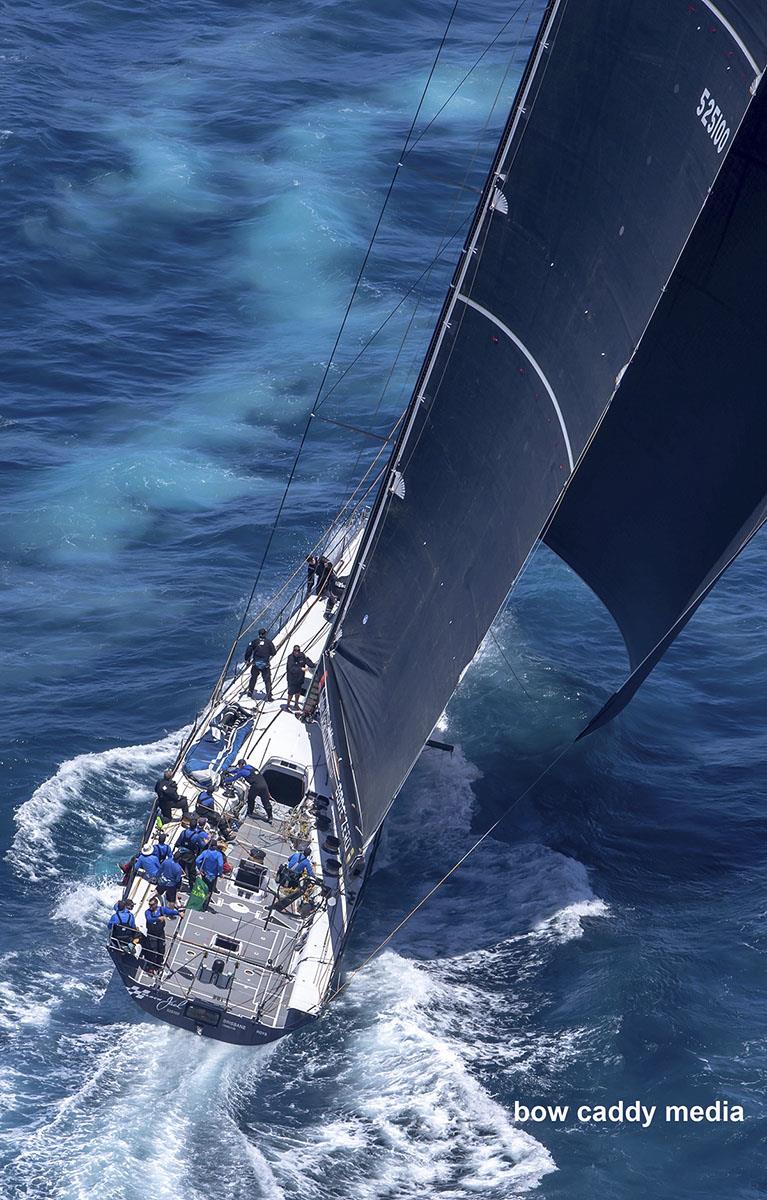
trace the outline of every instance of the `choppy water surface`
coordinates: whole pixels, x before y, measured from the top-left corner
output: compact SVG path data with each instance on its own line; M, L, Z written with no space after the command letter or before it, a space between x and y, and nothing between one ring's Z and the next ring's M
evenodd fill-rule
M6 386L0 406L4 805L0 1009L4 1186L8 1197L330 1197L383 1199L637 1196L757 1198L765 1168L757 1132L764 1113L764 849L765 539L758 541L719 587L623 719L567 755L314 1029L263 1052L225 1048L143 1020L111 979L102 932L117 891L114 864L137 838L154 780L207 694L231 636L383 195L449 12L443 3L308 3L17 3L1 32L2 353ZM536 775L621 676L620 642L596 603L549 554L538 558L447 713L444 735L460 747L452 757L427 751L393 812L348 960L360 963L403 913ZM400 409L452 258L500 124L541 13L531 1L511 24L408 159L337 359L325 415L382 431ZM365 441L325 424L315 431L269 562L263 595L307 549L370 454ZM719 1097L746 1106L744 1125L649 1129L514 1125L513 1101L696 1103ZM512 12L508 4L486 0L458 12L420 121L428 122ZM340 372L442 248L444 256L352 374ZM388 366L413 321L391 378Z

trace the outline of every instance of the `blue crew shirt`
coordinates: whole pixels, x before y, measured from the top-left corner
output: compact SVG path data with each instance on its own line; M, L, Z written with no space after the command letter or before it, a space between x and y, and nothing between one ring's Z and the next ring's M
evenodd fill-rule
M135 918L131 910L125 909L121 911L115 908L108 922L109 927L121 926L132 929L136 928Z
M154 853L146 854L141 853L138 857L135 864L136 871L143 870L147 877L153 880L156 876L160 868L160 863Z
M199 855L206 848L211 836L208 831L201 829L192 830L193 835L189 840L189 848L193 850L195 855Z
M153 847L152 854L159 859L160 864L164 863L169 857L172 857L172 847L166 843L158 843Z
M183 875L182 867L172 859L168 859L162 864L154 882L159 886L176 887L181 882Z
M177 844L177 849L183 850L186 849L191 849L193 844L193 838L201 832L197 827L189 828L183 830L179 837Z
M215 879L223 874L224 861L223 856L218 850L207 849L197 856L195 866L205 877Z
M159 905L154 911L148 908L145 913L147 925L147 932L153 932L151 927L160 924L160 917L166 917L177 918L181 915L177 909L169 906ZM161 930L163 925L160 925Z
M249 764L246 764L242 767L229 768L224 774L228 782L233 782L239 779L248 779L256 772L256 768Z
M304 853L296 851L289 858L287 864L288 868L300 874L305 871L311 878L315 878L315 873L311 861Z

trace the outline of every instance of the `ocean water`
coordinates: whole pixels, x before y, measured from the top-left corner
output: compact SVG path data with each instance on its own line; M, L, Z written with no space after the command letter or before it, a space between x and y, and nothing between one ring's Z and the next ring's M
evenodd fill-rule
M764 1197L766 880L764 802L767 542L758 538L714 593L622 718L564 756L460 871L351 984L318 1026L266 1050L244 1051L198 1040L142 1017L113 979L103 947L105 920L118 893L115 863L137 840L153 785L209 691L242 611L301 432L451 7L436 0L303 0L250 4L18 0L0 33L3 395L0 402L3 728L2 927L0 999L2 1188L8 1198L325 1197L352 1200L537 1196L549 1200ZM593 597L546 552L538 556L440 723L456 753L426 751L393 811L347 961L351 971L379 944L399 918L532 781L620 678L625 665L619 639ZM326 385L325 416L381 433L397 418L542 8L482 0L459 5L416 129L434 122L407 158ZM258 591L264 598L311 545L372 456L370 439L316 421ZM514 1120L514 1103L708 1103L718 1098L745 1107L743 1124L632 1126ZM400 305L364 358L344 375L367 338ZM505 23L509 25L441 112L441 107Z

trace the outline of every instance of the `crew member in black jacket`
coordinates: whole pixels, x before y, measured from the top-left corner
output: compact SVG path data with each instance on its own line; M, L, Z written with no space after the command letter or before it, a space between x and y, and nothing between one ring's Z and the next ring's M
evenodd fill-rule
M154 789L157 796L159 808L164 821L172 820L172 808L181 808L184 817L188 816L188 804L186 798L179 795L177 787L170 770L166 770L161 778L155 785Z
M245 664L251 663L251 675L248 690L248 695L253 696L255 685L260 674L263 677L267 700L272 701L272 690L270 660L276 653L276 649L272 641L268 638L266 628L261 628L258 633L258 637L248 645L245 655Z
M299 704L305 679L305 670L307 666L314 669L315 665L301 649L299 645L294 645L293 649L286 661L286 668L288 699L287 708L291 710L291 702L295 697L295 710L299 712Z

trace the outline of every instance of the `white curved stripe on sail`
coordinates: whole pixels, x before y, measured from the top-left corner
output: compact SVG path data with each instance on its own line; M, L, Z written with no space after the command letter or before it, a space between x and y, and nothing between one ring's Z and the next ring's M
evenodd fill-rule
M758 79L762 77L763 71L751 53L743 40L732 25L711 0L702 0L702 2L708 9L720 22L736 43L744 55L754 71Z
M564 440L571 472L574 467L574 461L568 433L562 412L554 392L541 367L531 353L515 334L495 315L463 293L459 293L457 298L483 315L502 331L518 348L524 355L536 372L544 386L555 409Z

